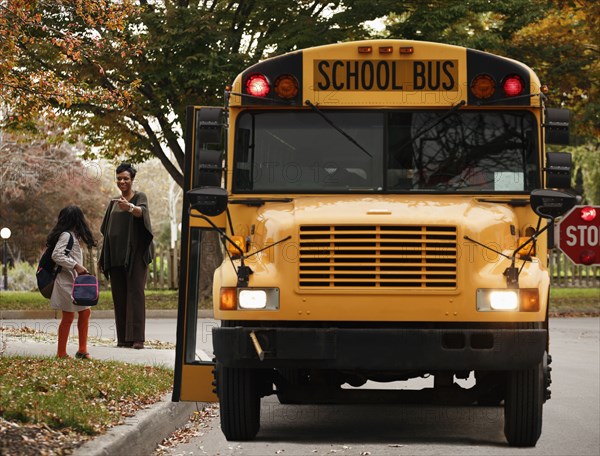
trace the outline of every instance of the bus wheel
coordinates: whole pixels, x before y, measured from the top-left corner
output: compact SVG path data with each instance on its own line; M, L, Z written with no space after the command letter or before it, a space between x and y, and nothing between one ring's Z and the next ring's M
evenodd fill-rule
M234 441L254 440L260 426L260 395L258 385L257 373L254 369L231 368L225 367L217 363L217 388L220 404L220 413L221 429L227 440Z
M508 373L504 410L505 424L504 430L505 436L510 446L534 447L541 433L542 425L542 411L545 391L543 367L541 362L537 367L527 370L512 371Z

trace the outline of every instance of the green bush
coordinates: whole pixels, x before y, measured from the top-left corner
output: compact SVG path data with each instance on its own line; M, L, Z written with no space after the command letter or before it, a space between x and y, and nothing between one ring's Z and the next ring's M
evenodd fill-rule
M17 291L32 291L37 290L36 273L36 266L24 261L20 261L15 263L14 267L8 269L8 290Z

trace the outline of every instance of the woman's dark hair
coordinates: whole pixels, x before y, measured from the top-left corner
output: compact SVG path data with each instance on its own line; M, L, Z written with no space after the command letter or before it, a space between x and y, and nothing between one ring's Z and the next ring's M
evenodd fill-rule
M47 238L46 245L48 247L54 248L60 236L63 232L70 231L74 232L76 236L85 242L88 247L96 246L96 241L93 236L82 211L78 206L70 205L60 210L57 223L51 231Z
M132 180L135 178L137 171L131 164L124 162L119 165L116 169L116 173L117 175L123 172L127 171L130 175Z

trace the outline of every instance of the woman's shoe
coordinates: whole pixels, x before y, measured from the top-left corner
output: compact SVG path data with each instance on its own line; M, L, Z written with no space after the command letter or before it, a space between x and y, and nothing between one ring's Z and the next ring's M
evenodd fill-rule
M69 354L66 354L62 355L57 355L56 357L59 359L71 359L71 356L67 355Z
M134 342L132 346L133 349L138 349L136 350L143 349L144 349L144 343L142 342Z
M89 353L87 352L83 353L78 351L75 355L76 358L79 359L91 360L91 357Z

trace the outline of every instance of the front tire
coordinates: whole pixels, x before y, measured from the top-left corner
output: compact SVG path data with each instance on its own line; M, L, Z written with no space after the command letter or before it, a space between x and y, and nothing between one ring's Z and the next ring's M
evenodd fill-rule
M542 411L545 391L543 367L541 362L537 367L527 370L512 371L508 373L504 410L505 424L505 436L510 446L525 447L531 447L535 446L541 434L542 424Z
M260 395L257 371L253 369L231 368L225 367L217 363L217 388L220 404L220 418L222 431L228 441L244 441L254 439L260 427Z

